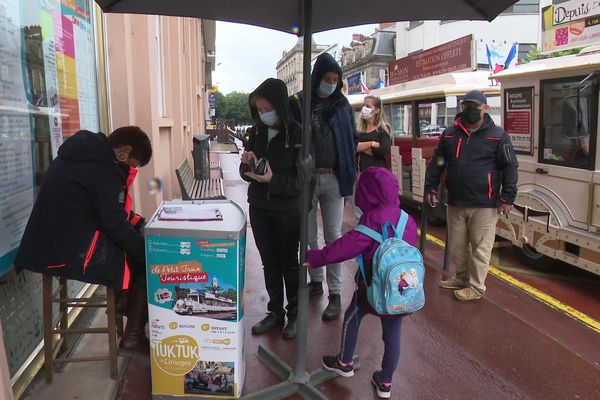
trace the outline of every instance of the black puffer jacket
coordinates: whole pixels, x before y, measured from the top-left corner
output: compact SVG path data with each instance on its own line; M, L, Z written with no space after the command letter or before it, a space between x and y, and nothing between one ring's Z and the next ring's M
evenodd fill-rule
M425 189L426 194L437 191L442 174L447 169L446 185L448 193L448 204L452 206L464 207L489 208L497 207L499 201L509 204L513 203L517 194L518 164L509 135L502 128L495 125L487 113L481 127L476 131L469 134L467 129L460 123L462 115L458 113L454 125L444 130L427 170Z
M266 158L269 162L273 175L270 183L259 183L249 178L243 173L249 170L245 164L240 164L240 174L243 179L251 183L248 190L248 203L255 207L273 210L286 210L293 209L298 210L300 197L300 184L298 170L300 146L301 142L301 127L291 116L288 102L287 87L283 81L271 78L261 84L249 97L250 111L255 124L255 128L249 138L245 151L253 151L257 158ZM269 143L268 138L268 128L262 122L253 100L258 95L268 100L273 106L282 123L282 128Z
M58 152L58 156L51 164L45 176L43 185L34 206L21 242L15 263L17 267L92 283L98 283L117 288L126 288L129 283L129 272L125 267L125 252L132 268L143 268L145 261L144 239L128 221L125 206L129 168L117 162L113 150L104 134L80 131L64 142Z

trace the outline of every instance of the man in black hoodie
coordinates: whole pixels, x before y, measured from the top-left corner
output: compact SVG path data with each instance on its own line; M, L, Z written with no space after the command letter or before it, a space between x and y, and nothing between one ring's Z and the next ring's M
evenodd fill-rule
M253 235L263 263L265 284L269 297L267 308L268 315L252 327L252 333L261 334L283 326L285 322L284 297L284 288L287 301L287 322L281 334L285 340L296 337L296 325L298 286L298 257L300 214L300 185L298 169L299 146L301 142L301 128L291 115L288 103L287 88L284 82L278 79L268 78L249 97L249 105L256 128L251 132L241 160L240 171L241 177L250 183L248 193L249 212ZM266 160L264 170L258 171L256 165L260 159Z
M351 196L356 176L356 151L358 140L353 111L348 101L341 91L342 85L342 69L330 54L324 53L317 57L311 77L312 96L311 101L311 145L315 160L315 189L308 221L308 242L310 249L318 249L317 222L317 205L320 205L323 223L323 233L326 244L330 244L341 236L344 205L344 197ZM333 320L339 317L341 310L341 296L342 282L341 263L337 263L326 266L327 283L329 291L329 303L322 315L323 320ZM324 268L309 270L311 278L310 295L315 296L323 294ZM297 120L301 121L303 92L291 98L292 109Z
M15 262L15 266L45 274L64 277L85 282L102 284L112 288L128 290L128 323L120 346L129 350L140 350L148 347L144 336L144 327L147 317L145 278L145 245L143 236L140 232L142 221L131 209L129 190L138 168L145 165L151 160L152 150L149 138L140 128L133 126L118 128L109 136L84 130L78 132L66 140L59 149L58 156L50 165L26 227Z
M509 135L500 127L496 126L488 113L489 109L486 97L481 91L473 90L465 95L462 105L462 112L456 116L455 123L444 131L427 170L425 189L426 199L433 208L438 204L437 191L443 171L447 170L446 183L448 198L448 245L456 267L456 278L442 281L438 284L443 288L454 289L454 296L461 301L477 300L481 298L486 288L484 283L487 273L495 236L495 229L498 213L508 215L511 209L517 193L518 164Z

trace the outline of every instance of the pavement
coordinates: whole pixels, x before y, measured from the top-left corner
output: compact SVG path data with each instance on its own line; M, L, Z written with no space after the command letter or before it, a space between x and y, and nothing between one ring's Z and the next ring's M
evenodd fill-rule
M429 242L424 257L427 269L425 283L427 302L424 309L406 318L403 325L401 361L394 377L392 399L540 399L600 399L600 334L562 311L548 306L520 289L493 276L488 276L486 296L481 300L465 303L457 301L450 290L439 288L436 283L442 278L443 249ZM144 356L120 358L120 378L116 381L109 379L108 363L69 364L49 386L40 377L24 398L34 400L42 399L145 400L151 398L149 359ZM267 299L260 260L248 224L245 327L246 339L244 348L246 361L245 394L279 383L279 378L260 362L255 355L259 344L268 347L290 365L294 365L294 342L282 340L279 331L257 336L251 334L250 327L265 316ZM363 319L357 349L361 367L353 378L338 378L317 386L329 399L376 399L369 381L373 371L379 368L383 351L380 322L374 317L368 316ZM327 322L321 321L321 314L327 304L326 292L323 297L310 300L307 363L309 370L319 368L321 355L338 353L342 320ZM218 153L224 175L225 194L246 209L246 183L238 177L239 154ZM348 305L354 286L355 261L344 262L343 308ZM104 338L92 337L81 341L75 352L88 355L93 351L103 351L106 345ZM352 210L347 206L344 221L344 230L353 229Z

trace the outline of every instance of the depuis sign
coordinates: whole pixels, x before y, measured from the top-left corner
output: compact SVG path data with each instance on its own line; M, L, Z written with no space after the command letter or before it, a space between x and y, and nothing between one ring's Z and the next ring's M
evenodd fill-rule
M543 52L550 52L575 48L595 44L600 40L600 0L572 0L570 1L551 5L542 9L542 48Z
M585 18L600 14L600 0L573 0L558 4L554 4L553 20L552 22L554 26Z

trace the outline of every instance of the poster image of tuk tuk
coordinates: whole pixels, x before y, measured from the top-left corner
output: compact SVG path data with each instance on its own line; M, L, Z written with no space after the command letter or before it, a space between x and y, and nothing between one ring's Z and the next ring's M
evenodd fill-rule
M169 309L179 315L192 316L231 321L239 321L238 308L238 242L220 239L156 237L150 235L147 239L148 247L147 252L149 268L148 277L149 304L165 309Z
M234 384L235 370L233 362L202 361L198 361L192 370L184 376L184 394L199 394L217 396L233 396L234 392Z
M205 285L203 289L189 288L183 286L175 286L174 290L173 311L180 315L197 316L201 316L224 320L237 320L237 291L232 287L225 289L219 285L218 280L215 276L211 285Z

